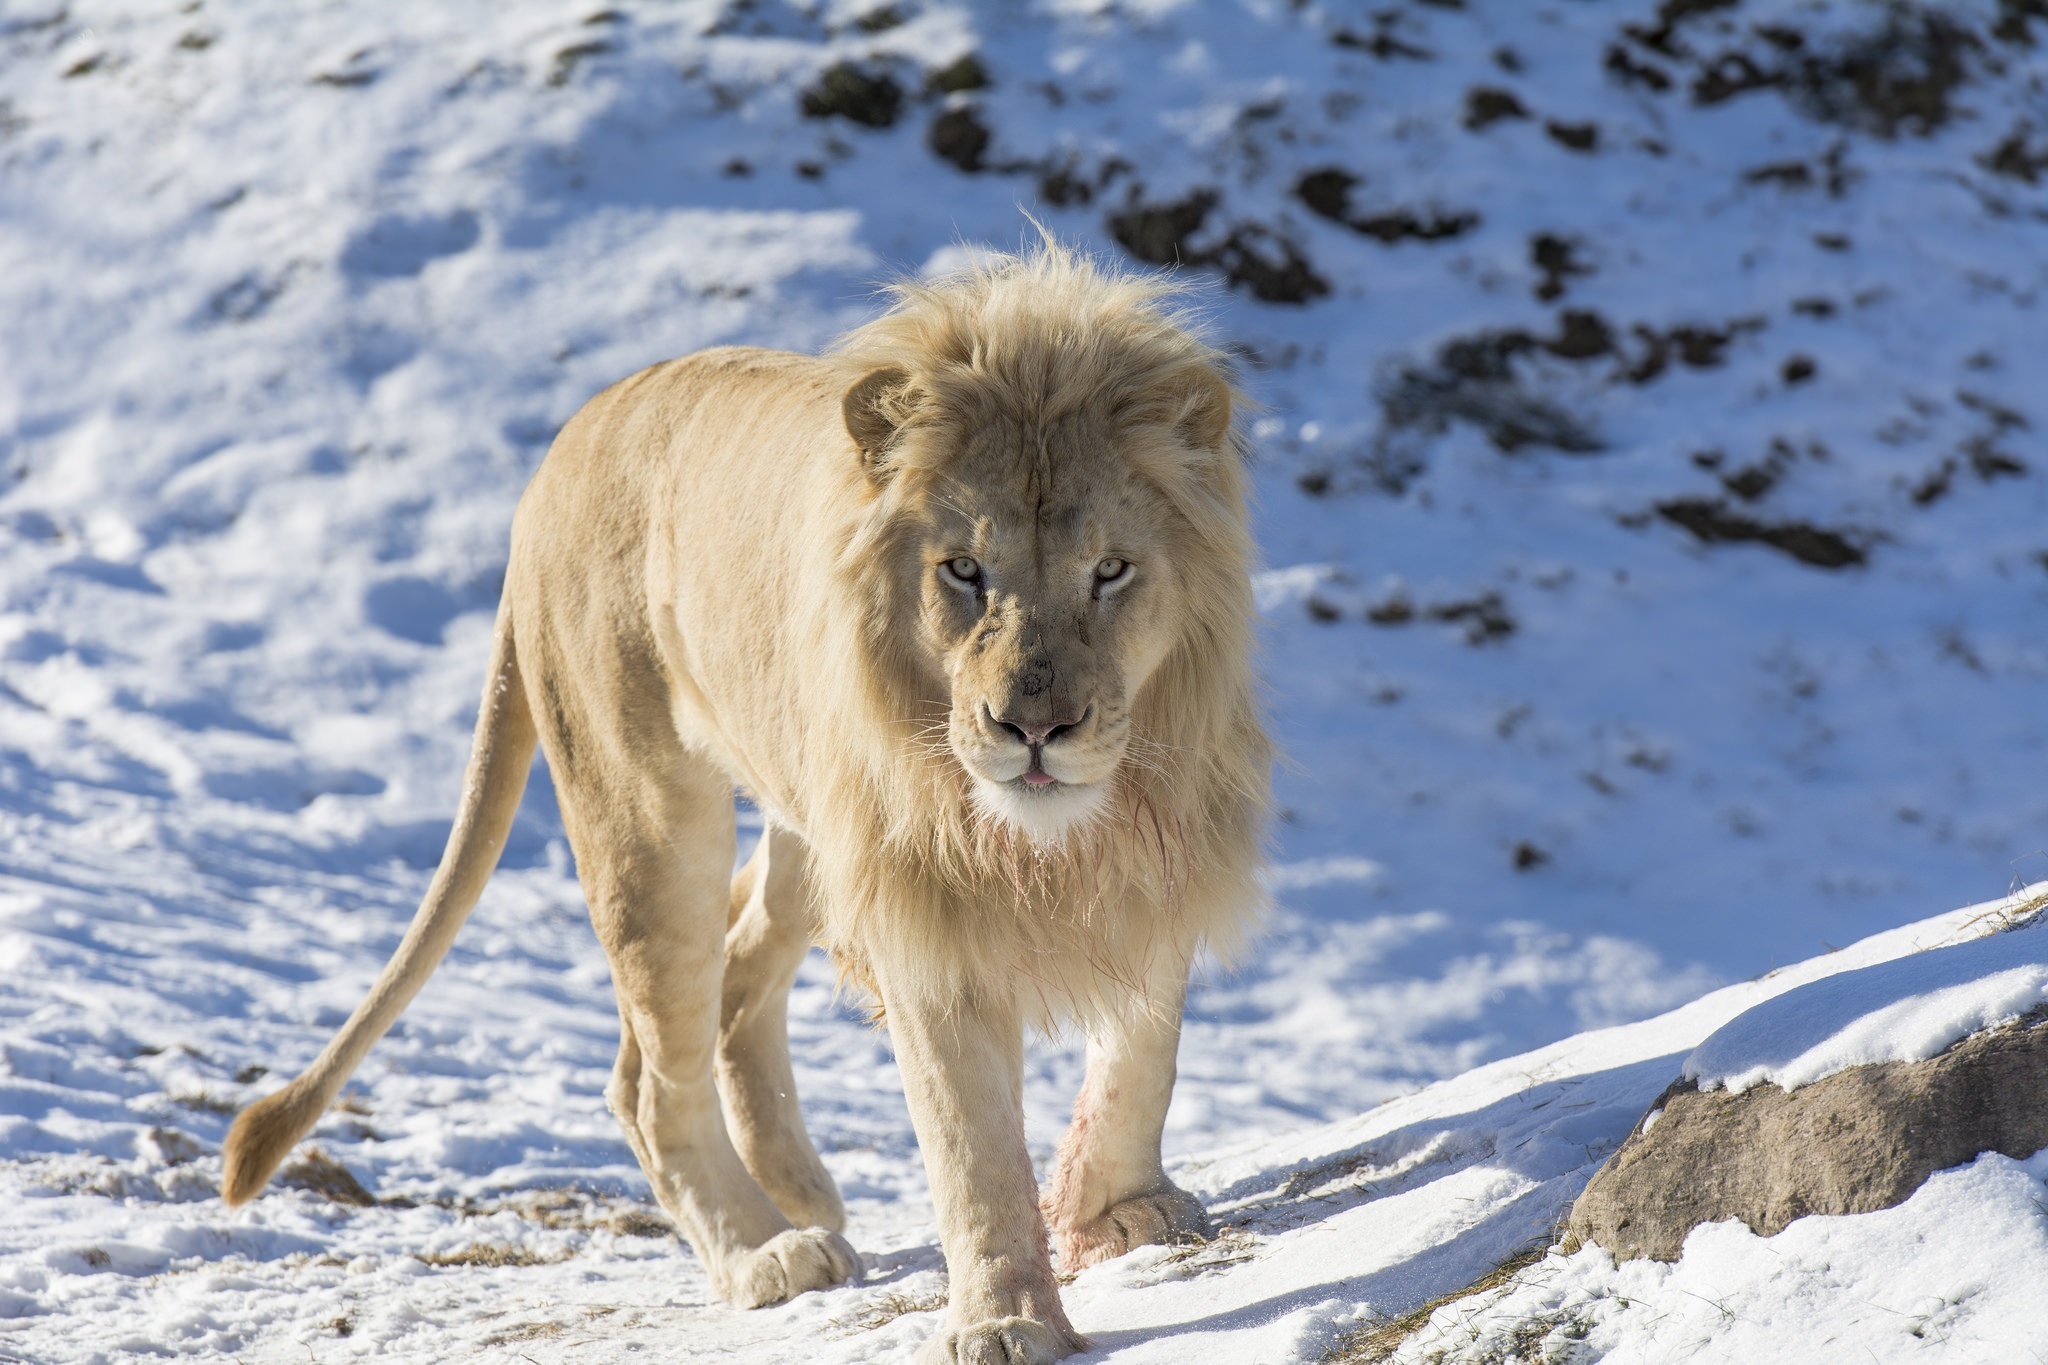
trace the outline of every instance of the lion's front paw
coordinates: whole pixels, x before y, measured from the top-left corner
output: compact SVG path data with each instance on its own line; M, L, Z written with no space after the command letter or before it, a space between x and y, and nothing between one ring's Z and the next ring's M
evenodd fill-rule
M755 1308L777 1304L805 1291L837 1285L855 1277L861 1268L858 1254L840 1235L823 1227L809 1227L783 1231L753 1250L733 1256L724 1267L722 1296L738 1308Z
M917 1365L1048 1365L1086 1347L1085 1341L1071 1333L1063 1332L1043 1322L1023 1317L1009 1317L976 1323L963 1328L946 1327L927 1340L916 1356Z
M1063 1270L1076 1271L1123 1254L1139 1246L1205 1240L1213 1230L1201 1201L1175 1186L1124 1200L1091 1220L1076 1226L1055 1228Z

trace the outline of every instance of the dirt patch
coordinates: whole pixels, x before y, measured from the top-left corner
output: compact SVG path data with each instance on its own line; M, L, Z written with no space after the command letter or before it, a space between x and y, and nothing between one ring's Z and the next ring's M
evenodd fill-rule
M1740 317L1719 324L1687 323L1661 330L1638 324L1633 329L1637 352L1625 368L1624 377L1631 383L1646 384L1663 375L1674 360L1690 368L1713 369L1725 364L1727 348L1740 337L1763 330L1767 321L1760 317Z
M1821 157L1810 162L1797 160L1763 164L1751 169L1742 176L1746 184L1769 185L1785 190L1824 189L1830 198L1844 198L1849 189L1862 178L1862 173L1846 165L1847 143L1838 139Z
M1724 489L1744 502L1757 502L1777 486L1789 469L1796 456L1791 446L1779 438L1772 442L1766 454L1762 458L1732 469L1723 470L1725 455L1718 450L1696 452L1692 458L1693 464L1703 469L1719 471L1719 479Z
M1955 116L1952 95L1971 78L1971 59L1983 49L1983 40L1962 22L1934 5L1894 3L1883 6L1882 19L1870 29L1820 44L1793 28L1756 25L1741 43L1698 58L1689 91L1695 104L1709 107L1760 90L1775 90L1807 117L1858 129L1889 139L1907 133L1924 136L1939 130ZM1641 40L1661 51L1682 52L1674 24L1664 26L1662 44Z
M1462 624L1467 643L1476 646L1502 641L1516 632L1519 626L1500 594L1489 590L1465 596L1418 604L1404 592L1396 592L1381 600L1365 604L1361 610L1355 598L1346 605L1334 602L1322 594L1312 594L1304 604L1311 620L1330 625L1351 616L1379 627L1398 627L1420 622Z
M1963 391L1958 394L1959 403L1988 421L1986 427L1965 438L1956 452L1944 458L1909 489L1912 503L1924 507L1940 501L1952 491L1956 477L1966 470L1985 483L2028 475L2030 468L2025 461L2001 448L1999 443L2008 432L2029 430L2029 423L2018 413L1979 394Z
M1464 421L1479 427L1497 448L1509 454L1534 445L1582 455L1605 448L1588 422L1533 390L1523 362L1543 354L1575 363L1611 353L1616 345L1613 328L1598 313L1568 309L1560 318L1558 334L1548 339L1522 329L1499 329L1453 339L1440 346L1431 365L1402 367L1380 393L1381 409L1388 429L1440 430L1451 421Z
M581 65L591 58L612 52L612 44L602 41L589 41L565 47L555 52L546 81L549 86L558 87L567 84Z

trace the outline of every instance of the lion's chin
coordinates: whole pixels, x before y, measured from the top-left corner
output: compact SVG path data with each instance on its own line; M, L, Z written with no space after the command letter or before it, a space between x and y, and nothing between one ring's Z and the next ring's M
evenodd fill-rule
M1097 819L1107 801L1109 782L1081 783L1056 782L1042 786L1027 785L1020 780L1000 782L976 775L973 782L974 802L985 815L1023 833L1036 847L1053 849Z

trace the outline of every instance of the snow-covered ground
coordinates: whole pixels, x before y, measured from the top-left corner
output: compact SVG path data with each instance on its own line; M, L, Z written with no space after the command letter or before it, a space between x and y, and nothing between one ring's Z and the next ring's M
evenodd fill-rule
M422 6L10 2L0 5L0 1181L0 1353L68 1362L153 1350L202 1356L602 1359L637 1349L890 1359L928 1330L939 1277L922 1177L886 1047L812 963L793 1006L800 1086L872 1267L867 1283L762 1314L716 1309L690 1256L646 1229L647 1191L600 1099L616 1030L544 772L537 775L505 864L456 952L315 1140L387 1205L356 1207L286 1188L231 1216L211 1199L227 1115L311 1057L393 947L444 839L469 735L511 507L557 425L596 389L646 362L718 342L813 348L870 311L875 281L1021 240L1024 211L1094 249L1188 262L1219 280L1212 313L1256 394L1270 708L1285 749L1270 932L1196 992L1168 1143L1187 1176L1241 1232L1201 1252L1132 1256L1074 1283L1076 1317L1115 1359L1314 1360L1367 1312L1397 1314L1462 1285L1540 1233L1736 998L1583 1038L1894 927L1923 947L1956 927L1924 916L2048 875L2048 496L2042 298L2048 278L2048 19L2015 0L1939 4L1467 0L1379 4L447 0ZM1656 1303L1715 1356L1799 1320L1900 1321L1880 1359L1936 1347L1964 1317L2048 1336L2048 1321L2008 1311L2007 1270L1957 1271L1955 1307L1893 1302L1877 1265L1969 1208L1954 1264L2039 1265L2038 1164L1987 1158L1841 1235L1799 1224L1767 1243L1719 1228L1676 1268L1544 1262L1508 1290L1510 1304L1623 1359L1679 1347L1622 1335L1620 1303ZM1034 1144L1049 1152L1079 1069L1068 1038L1037 1051L1027 1093ZM1712 1270L1794 1255L1805 1299L1754 1278L1716 1297Z

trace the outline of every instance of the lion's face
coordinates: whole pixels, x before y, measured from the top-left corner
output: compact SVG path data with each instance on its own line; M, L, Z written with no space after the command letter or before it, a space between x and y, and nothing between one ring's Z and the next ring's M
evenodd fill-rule
M975 433L925 492L919 528L903 547L904 571L916 575L920 646L933 676L951 689L945 743L971 780L974 801L986 815L1012 825L1039 844L1054 843L1101 810L1129 746L1133 698L1170 649L1179 602L1170 549L1173 540L1164 502L1115 455L1117 434L1078 422L1056 424L1043 438L1000 425Z

